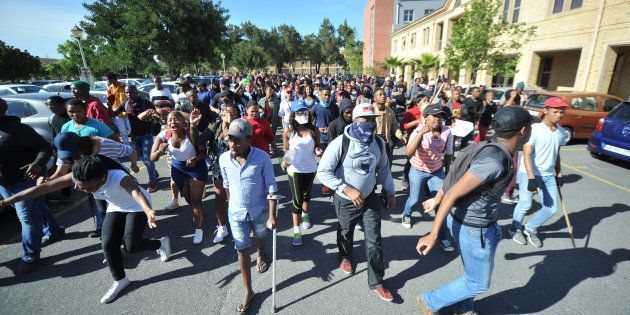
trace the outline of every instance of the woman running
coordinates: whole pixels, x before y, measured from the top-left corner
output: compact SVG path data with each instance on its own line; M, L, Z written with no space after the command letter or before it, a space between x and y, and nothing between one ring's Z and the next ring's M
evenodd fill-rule
M193 210L194 222L196 227L193 239L193 244L198 244L202 242L203 238L203 231L202 227L203 219L203 208L202 201L208 174L208 170L205 161L206 150L203 144L199 145L194 145L187 130L185 128L185 117L179 112L172 112L168 114L167 123L167 130L162 131L155 139L152 147L151 156L151 161L157 161L161 155L168 151L172 155L171 176L177 187Z
M301 212L302 229L310 229L312 225L308 215L310 198L312 185L317 169L317 163L316 156L320 156L323 152L320 147L319 136L319 130L312 123L309 118L309 110L304 100L297 100L292 106L292 111L290 115L290 124L289 128L283 131L283 147L285 154L282 164L282 168L287 170L291 190L293 197L293 212L292 216L294 228L294 236L293 245L298 246L302 245L302 238L300 228L300 214Z
M108 201L107 214L104 220L102 234L102 246L109 269L114 279L113 285L100 300L101 303L108 303L113 301L130 282L125 274L122 253L120 248L122 244L126 251L130 253L152 250L157 250L162 262L166 262L170 255L170 242L167 236L163 237L158 240L142 238L145 227L156 228L155 213L151 206L151 198L149 193L138 185L135 179L118 163L102 155L89 155L78 160L72 167L72 172L56 179L31 188L14 195L0 202L2 206L37 197L72 186L81 191L93 194L96 199Z

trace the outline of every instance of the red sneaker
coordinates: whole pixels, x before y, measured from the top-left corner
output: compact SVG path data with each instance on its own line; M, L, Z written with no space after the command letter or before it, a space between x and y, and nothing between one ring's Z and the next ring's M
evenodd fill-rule
M327 195L331 194L331 192L330 188L324 185L322 185L322 193L323 195Z
M382 287L381 288L377 288L372 291L375 291L382 300L389 302L393 301L393 296L391 292L387 289Z
M148 183L147 186L147 192L152 193L156 191L156 189L155 184L151 183Z
M347 274L351 274L353 269L351 261L348 259L343 259L340 265L340 269L345 273Z

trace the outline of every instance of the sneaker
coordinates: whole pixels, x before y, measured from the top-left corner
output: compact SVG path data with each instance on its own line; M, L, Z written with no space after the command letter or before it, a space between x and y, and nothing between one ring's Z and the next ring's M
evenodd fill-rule
M293 246L301 246L302 244L302 238L301 233L297 232L295 232L294 235Z
M165 236L159 239L161 244L160 248L157 251L160 257L161 262L165 262L169 259L171 252L170 244L170 240L168 236Z
M172 199L170 203L165 207L165 210L172 211L178 208L179 206L178 199Z
M331 194L331 192L330 188L324 185L322 185L322 193L323 195L327 195Z
M437 312L433 312L423 300L422 296L420 295L418 296L417 297L417 301L423 314L424 315L438 315L438 313Z
M97 238L101 237L101 229L98 229L88 234L88 237L91 238Z
M223 241L223 240L228 234L227 226L219 226L217 225L216 227L215 236L213 240L213 243L219 243Z
M412 227L411 222L411 218L408 216L403 215L401 220L402 222L402 226L408 229L410 229Z
M518 197L513 197L505 195L503 195L501 199L501 202L507 204L517 204L519 200Z
M118 295L119 294L128 286L130 282L128 278L126 277L120 280L116 281L115 280L111 287L100 300L101 303L109 303L116 299Z
M340 269L345 273L347 274L351 274L353 269L351 261L348 259L343 259L340 265Z
M203 230L201 229L195 229L195 231L193 239L193 244L199 244L202 242L203 238Z
M28 273L32 271L36 268L39 263L39 258L27 257L21 259L19 264L16 270L16 274L21 275Z
M409 185L408 181L402 181L401 188L402 192L408 192L409 186Z
M312 226L311 222L310 224L310 219L308 215L309 214L303 214L302 217L302 221L301 228L304 229L310 229Z
M393 296L391 292L387 289L382 287L381 288L377 288L373 290L373 291L377 293L380 298L385 301L389 302L393 301Z
M511 228L509 228L508 231L513 240L518 243L522 245L526 245L527 244L527 240L523 234L523 233L522 229L518 229L514 230Z
M523 233L527 238L529 242L529 243L538 248L542 247L542 243L540 239L538 238L537 233L538 232L534 232L527 229L525 229Z
M41 246L42 247L48 246L49 245L62 239L65 235L65 227L61 227L61 231L58 233L51 235L50 236L46 235L42 237Z
M450 252L454 251L454 248L451 243L448 239L443 239L445 240L440 240L439 243L442 248L445 252Z
M153 183L148 183L147 186L147 192L152 193L156 191L156 185Z

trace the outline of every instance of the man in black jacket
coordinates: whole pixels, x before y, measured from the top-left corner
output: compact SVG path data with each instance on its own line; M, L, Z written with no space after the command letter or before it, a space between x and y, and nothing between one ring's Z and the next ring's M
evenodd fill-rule
M354 105L352 101L348 98L344 98L341 102L340 107L341 108L340 113L341 115L331 122L328 127L329 137L330 142L338 136L343 135L346 126L352 122L352 110L354 109Z
M47 161L51 158L52 148L50 144L30 127L21 123L19 117L5 116L8 106L7 102L0 98L0 153L0 194L3 199L35 185L35 181L45 169ZM57 223L51 211L44 202L42 197L15 203L15 208L22 227L22 239L23 255L20 264L17 269L17 273L25 273L34 269L38 262L42 244L42 235L48 242L61 236L66 232ZM5 206L0 199L0 209Z

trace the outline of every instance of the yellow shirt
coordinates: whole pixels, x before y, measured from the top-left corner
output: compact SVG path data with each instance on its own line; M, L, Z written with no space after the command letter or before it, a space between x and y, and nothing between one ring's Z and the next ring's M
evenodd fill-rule
M116 83L109 85L107 89L107 96L114 95L114 102L111 106L114 111L128 99L125 93L125 86L126 85L121 82L116 82ZM123 112L118 115L120 117L126 117L127 113Z

